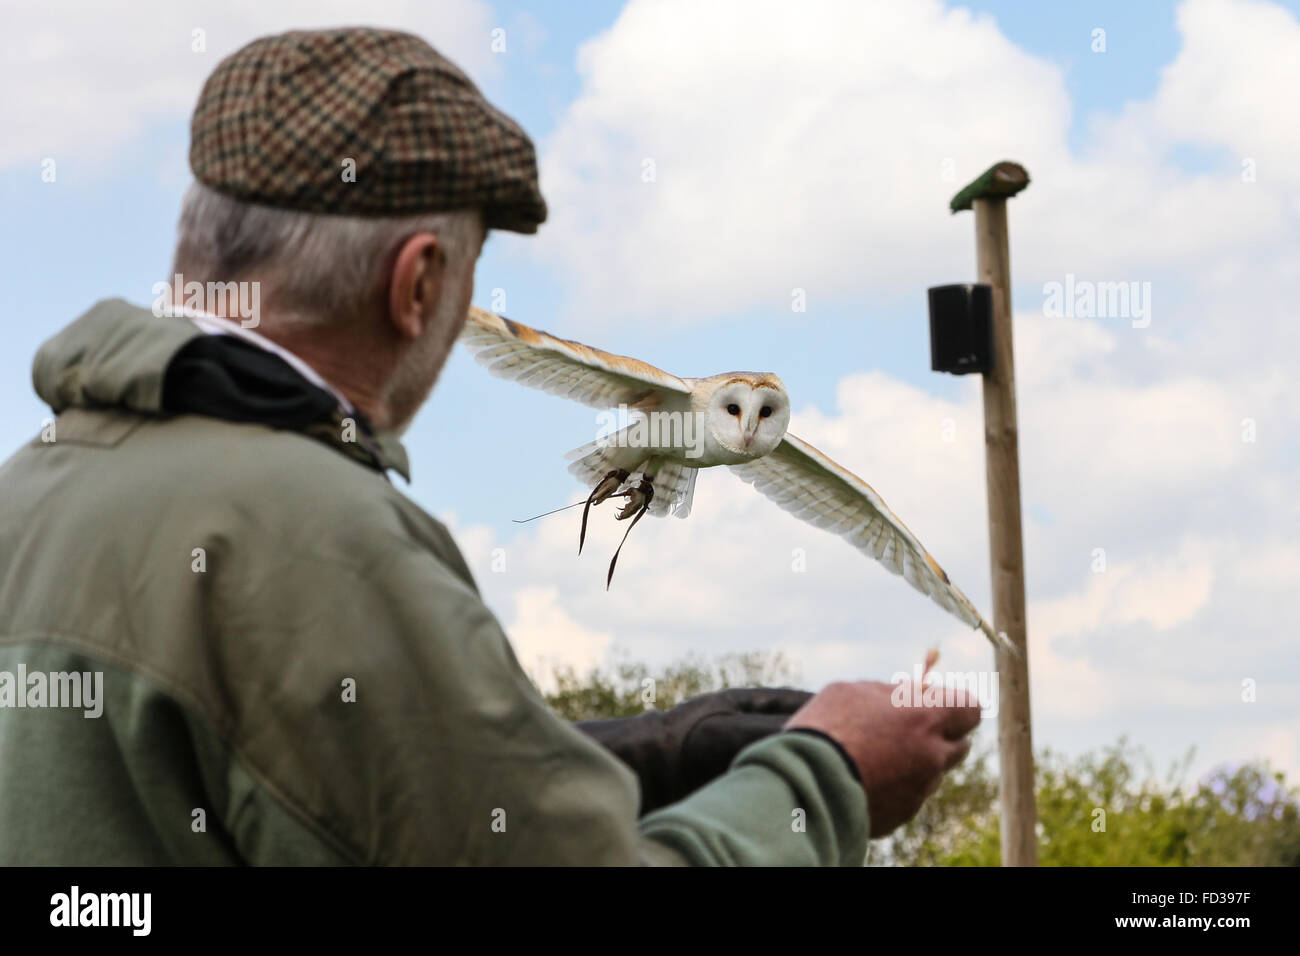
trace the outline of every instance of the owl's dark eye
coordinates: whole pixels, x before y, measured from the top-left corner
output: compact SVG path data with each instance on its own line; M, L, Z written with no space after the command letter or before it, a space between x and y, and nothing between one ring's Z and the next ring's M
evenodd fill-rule
M734 403L732 403L727 406L727 412L732 415L737 416L740 414L740 409L738 405Z
M764 418L769 417L772 413L772 407L764 405L759 412L759 417Z

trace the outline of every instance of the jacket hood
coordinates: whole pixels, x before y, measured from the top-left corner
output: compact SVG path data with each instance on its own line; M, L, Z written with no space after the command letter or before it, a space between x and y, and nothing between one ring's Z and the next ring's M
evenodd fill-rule
M280 357L240 339L224 335L209 335L182 317L161 316L117 298L101 302L39 348L33 367L33 384L38 395L59 415L69 408L115 408L153 417L192 414L298 432L328 443L344 454L380 471L395 470L409 481L409 461L404 448L394 435L375 432L360 414L352 414L356 428L345 429L347 415L330 393L307 380ZM355 441L344 438L355 432Z
M41 346L33 364L33 384L38 395L57 415L72 407L117 407L148 415L161 415L164 377L174 357L187 344L206 334L186 320L154 316L151 311L134 306L118 298L100 302L69 326Z

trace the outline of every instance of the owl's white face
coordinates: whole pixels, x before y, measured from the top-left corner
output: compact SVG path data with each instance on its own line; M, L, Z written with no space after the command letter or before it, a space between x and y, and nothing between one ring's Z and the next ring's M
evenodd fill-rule
M709 398L706 413L708 439L719 447L710 450L718 457L720 463L738 463L765 456L779 445L789 425L790 411L788 396L783 389L764 384L757 386L747 381L734 379L723 383Z

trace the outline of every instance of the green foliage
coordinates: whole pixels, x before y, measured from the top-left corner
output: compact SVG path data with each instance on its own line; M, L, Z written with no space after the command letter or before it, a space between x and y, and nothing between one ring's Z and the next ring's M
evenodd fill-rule
M1300 789L1287 786L1284 776L1256 763L1218 768L1193 786L1186 781L1192 753L1174 764L1162 780L1155 776L1145 752L1122 739L1111 747L1070 760L1048 751L1038 756L1036 770L1041 864L1071 866L1155 866L1300 865ZM996 771L991 753L983 750L952 772L914 820L890 836L884 845L884 861L902 865L962 865L995 866L1001 862Z
M631 716L650 708L667 709L702 694L732 687L788 685L794 678L794 672L781 653L748 652L722 655L712 660L693 654L662 669L653 669L642 663L619 661L607 667L593 668L583 675L570 668L555 668L550 677L555 689L545 695L547 702L560 716L572 721Z

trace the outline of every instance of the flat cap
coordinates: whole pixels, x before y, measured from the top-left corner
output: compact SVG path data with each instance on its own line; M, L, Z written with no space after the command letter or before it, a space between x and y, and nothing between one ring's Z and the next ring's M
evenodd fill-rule
M517 124L492 106L456 66L414 34L367 28L344 28L315 31L296 31L255 40L222 61L206 81L192 118L190 164L197 180L223 194L246 201L306 212L389 216L479 208L488 227L532 234L546 217L533 143Z

